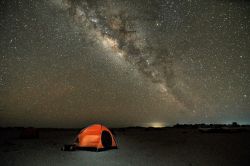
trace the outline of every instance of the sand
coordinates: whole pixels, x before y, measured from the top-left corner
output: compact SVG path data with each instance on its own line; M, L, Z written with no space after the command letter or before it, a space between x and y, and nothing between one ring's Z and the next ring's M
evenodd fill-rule
M70 165L74 166L97 165L130 165L143 166L147 165L182 166L250 166L250 132L246 131L235 133L202 133L195 129L181 129L171 128L146 130L142 128L134 128L123 130L115 130L118 149L99 152L85 151L79 151L67 152L59 150L64 144L71 143L78 131L76 130L40 130L40 134L38 139L19 139L20 129L1 129L0 142L0 165L7 166L13 165L22 166L28 165L31 166L47 166L51 165L56 166L64 166Z

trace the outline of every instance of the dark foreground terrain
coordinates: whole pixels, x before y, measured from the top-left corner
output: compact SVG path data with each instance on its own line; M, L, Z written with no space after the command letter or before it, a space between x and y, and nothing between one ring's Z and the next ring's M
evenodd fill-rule
M67 152L59 150L64 144L71 143L79 130L47 130L43 129L39 130L39 139L20 139L20 129L1 129L0 140L0 165L6 166L15 165L25 166L26 165L34 166L49 165L71 166L102 165L139 165L143 166L148 165L186 166L250 166L250 134L249 130L230 133L207 133L201 132L197 129L166 128L160 129L129 128L131 129L115 130L116 138L119 149L99 152L85 151L79 151Z

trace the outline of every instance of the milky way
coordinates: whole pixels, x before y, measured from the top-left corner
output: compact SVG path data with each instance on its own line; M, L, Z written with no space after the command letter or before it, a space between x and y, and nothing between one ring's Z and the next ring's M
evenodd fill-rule
M250 20L250 2L186 1L163 0L151 1L138 0L134 1L124 0L117 1L107 0L103 1L81 0L52 0L40 2L15 0L10 2L6 1L1 1L1 60L1 94L1 119L2 125L28 125L65 127L76 126L96 122L106 123L114 126L189 123L227 123L233 121L237 121L241 123L249 123L250 119L249 84Z
M67 9L73 20L78 26L82 26L84 31L89 34L91 39L102 44L104 48L111 49L114 55L112 56L120 56L121 58L136 66L137 70L154 83L157 83L162 93L166 93L173 94L174 101L181 104L189 109L194 109L194 104L191 96L176 84L182 84L183 82L178 83L175 79L175 75L173 67L173 57L167 48L160 48L160 52L156 53L154 49L146 40L146 34L140 33L141 29L136 27L136 23L142 21L136 15L136 11L132 15L122 7L123 5L121 1L116 4L112 1L103 2L103 5L99 5L98 2L94 3L92 9L86 1L65 1L61 4ZM135 10L132 5L131 10ZM149 21L154 21L151 17ZM155 24L158 26L159 22Z

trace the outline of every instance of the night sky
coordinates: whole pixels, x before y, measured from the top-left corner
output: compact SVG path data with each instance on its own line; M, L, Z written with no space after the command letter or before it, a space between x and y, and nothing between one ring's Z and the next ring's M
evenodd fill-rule
M250 123L250 2L245 1L189 0L69 0L47 0L43 1L29 0L0 0L0 126L70 127L79 127L92 123L102 123L112 127L131 126L157 126L172 125L178 123L230 123L235 121L241 124Z

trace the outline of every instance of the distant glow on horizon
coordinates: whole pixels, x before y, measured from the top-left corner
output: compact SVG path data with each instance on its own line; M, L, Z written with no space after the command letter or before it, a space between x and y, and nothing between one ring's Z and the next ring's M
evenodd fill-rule
M150 127L159 128L166 127L166 123L160 122L152 122L154 123L150 123L149 127L150 125Z

